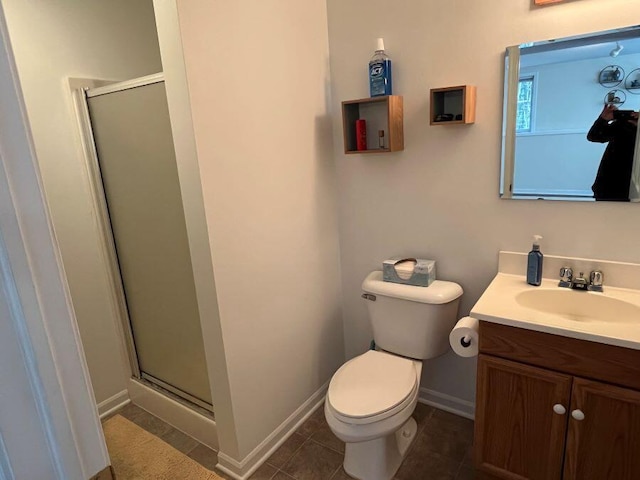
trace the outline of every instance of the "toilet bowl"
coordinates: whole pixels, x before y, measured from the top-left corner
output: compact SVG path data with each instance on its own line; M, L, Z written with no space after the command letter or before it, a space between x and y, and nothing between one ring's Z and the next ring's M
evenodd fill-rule
M370 350L344 364L332 378L325 403L325 416L329 426L336 436L346 443L344 469L350 475L361 480L387 480L393 477L417 432L416 422L411 416L417 403L422 362L409 359L384 352Z
M456 283L436 280L428 287L398 284L383 281L382 272L376 271L368 275L362 285L376 344L381 350L370 350L350 360L340 367L331 379L325 402L325 417L330 428L336 436L345 442L344 471L359 480L392 480L417 433L417 424L411 416L417 403L423 359L435 358L449 350L448 336L456 321L459 299L463 289Z

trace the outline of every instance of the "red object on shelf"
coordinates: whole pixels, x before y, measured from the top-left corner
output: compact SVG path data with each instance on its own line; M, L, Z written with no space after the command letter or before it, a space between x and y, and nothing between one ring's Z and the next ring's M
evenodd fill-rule
M366 124L366 120L362 119L358 119L355 123L356 129L356 144L357 150L367 150L367 145Z

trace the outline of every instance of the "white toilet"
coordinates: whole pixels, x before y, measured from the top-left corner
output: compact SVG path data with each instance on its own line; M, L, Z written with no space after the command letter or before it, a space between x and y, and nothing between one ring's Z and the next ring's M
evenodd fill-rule
M394 476L416 434L417 424L411 416L417 403L423 360L436 357L449 351L448 335L457 321L458 301L464 290L456 283L436 280L428 287L423 287L384 282L380 270L368 275L362 286L365 294L375 342L382 351L371 350L345 363L332 377L325 402L325 415L329 426L335 435L346 443L344 469L352 477L363 480L389 480Z

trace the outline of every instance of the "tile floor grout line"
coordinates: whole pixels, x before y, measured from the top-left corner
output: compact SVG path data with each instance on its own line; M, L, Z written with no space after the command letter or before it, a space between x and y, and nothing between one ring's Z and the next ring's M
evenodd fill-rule
M285 461L283 463L282 467L276 467L284 473L288 475L286 471L283 470L283 467L287 465L293 458L297 453L309 439L310 438L305 438L305 439L297 449L293 451L290 457ZM268 463L268 460L265 462ZM272 464L272 466L276 466L274 465Z
M270 478L269 476L269 480L272 480L277 475L278 475L279 472L280 474L280 469L275 468L277 469L276 470Z
M343 464L341 462L340 464L329 478L329 480L331 480L335 478L337 474L340 470Z
M343 456L344 456L344 452L339 451L332 447L321 442L310 437L308 440L315 443L316 444L326 448L330 450Z
M187 456L196 448L200 445L202 444L196 440L197 444L193 446L193 447L186 452L183 453ZM192 438L194 437L189 437ZM217 456L217 451L216 454Z
M465 458L464 456L458 467L456 474L454 478L457 480L460 475L460 471L461 472L465 462L466 452L465 454Z
M462 462L461 462L457 469L455 474L453 478L455 479L453 480L457 480L459 476L462 466Z
M277 467L279 471L291 478L297 480L301 480L285 471L284 468L295 456L303 447L307 442L312 442L315 444L328 449L332 452L341 455L344 459L344 454L329 447L311 438L313 434L306 438L298 448L294 451L290 457L286 460L281 468ZM341 462L340 464L328 479L331 480L341 468L344 462ZM278 472L277 472L270 478L273 478ZM275 465L271 464L270 465L275 467ZM265 462L268 463L268 461Z

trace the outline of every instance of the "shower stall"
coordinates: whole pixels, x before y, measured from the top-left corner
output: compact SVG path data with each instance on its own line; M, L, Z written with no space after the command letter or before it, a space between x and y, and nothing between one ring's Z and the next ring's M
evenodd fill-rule
M183 205L163 75L158 74L81 91L79 103L84 126L85 144L89 146L89 165L106 254L109 258L114 295L121 318L123 335L135 380L201 413L213 412L212 402Z

